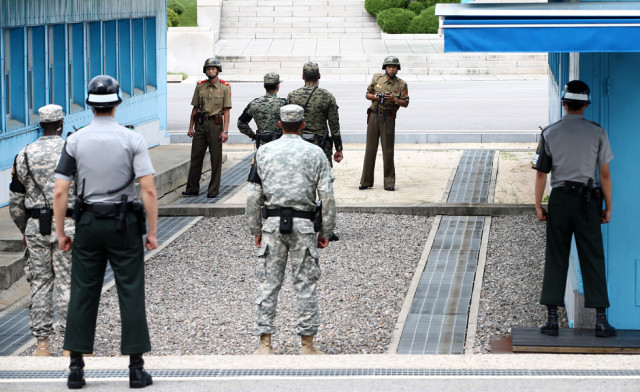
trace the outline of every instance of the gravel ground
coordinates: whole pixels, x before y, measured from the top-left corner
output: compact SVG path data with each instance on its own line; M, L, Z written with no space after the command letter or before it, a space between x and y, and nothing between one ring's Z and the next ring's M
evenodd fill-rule
M250 354L258 347L258 338L252 335L257 287L255 276L256 249L242 216L203 219L148 262L146 270L147 313L154 355L227 354ZM339 214L337 231L341 239L320 252L322 273L318 286L319 307L321 312L321 326L316 340L318 348L330 354L385 353L405 296L429 233L433 219L424 217L371 214ZM101 356L120 355L120 319L116 291L114 286L101 299L96 334L95 353ZM274 352L280 354L296 354L299 349L299 339L296 334L295 297L288 268L280 298L276 323L278 329L273 340ZM52 340L52 355L61 355L61 337L57 334ZM30 355L33 348L22 354Z
M474 353L489 353L491 349L491 339L503 337L511 334L511 327L522 327L541 326L546 320L546 308L539 304L540 293L544 268L545 230L545 223L537 221L536 216L519 216L515 217L496 217L492 218L478 319L478 327L474 344ZM566 313L564 308L559 308L560 327L567 327Z

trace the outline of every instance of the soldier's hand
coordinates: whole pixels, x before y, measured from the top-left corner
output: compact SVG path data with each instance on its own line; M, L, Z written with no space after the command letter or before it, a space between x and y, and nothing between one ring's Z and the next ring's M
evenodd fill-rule
M188 133L186 134L190 137L193 137L194 133L194 130L193 129L189 129Z
M157 237L153 235L147 235L146 237L145 244L145 248L148 250L152 250L157 248L158 246Z
M326 248L329 244L329 239L327 238L318 237L317 242L317 247L321 249Z
M261 248L261 235L257 235L256 237L255 235L255 243L258 248Z
M228 134L224 132L222 132L220 138L222 143L225 143L228 139Z
M58 240L59 248L63 251L69 251L71 250L73 245L73 241L69 235L65 234L63 235L58 235Z
M611 216L611 210L606 210L602 211L601 219L601 223L604 224L609 223Z
M536 211L537 217L539 221L546 221L547 219L547 212L541 207L536 206Z
M342 151L336 151L334 154L334 161L338 163L343 159L343 155Z
M385 100L389 100L393 103L397 102L397 98L396 98L389 92L385 92Z

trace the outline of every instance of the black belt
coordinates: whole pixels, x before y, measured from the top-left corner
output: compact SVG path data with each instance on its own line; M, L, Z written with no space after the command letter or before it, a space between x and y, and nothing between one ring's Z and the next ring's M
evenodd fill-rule
M96 216L104 218L114 218L119 214L120 203L92 203L94 204L82 203L82 211L88 211L93 212ZM127 210L132 212L134 204L133 202L127 202Z
M588 189L590 185L583 183L571 181L565 181L563 184L556 187L553 189L559 189L569 193L582 194L586 190L592 191L596 188L591 187L591 189Z
M266 218L271 217L278 217L282 215L282 210L291 210L292 212L291 216L293 217L306 219L313 220L315 219L315 211L301 211L289 208L275 208L271 209L267 208L266 211Z
M223 114L219 113L221 114L217 114L208 116L204 116L204 119L211 120L215 119L217 117L223 117Z
M41 209L27 209L27 213L29 217L34 219L38 219L40 215ZM67 209L66 212L65 217L72 217L73 213L73 209Z

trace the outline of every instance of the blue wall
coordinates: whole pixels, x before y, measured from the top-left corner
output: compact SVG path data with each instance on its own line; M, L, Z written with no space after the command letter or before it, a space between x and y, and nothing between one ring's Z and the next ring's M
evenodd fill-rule
M9 170L16 152L40 136L37 109L45 104L54 103L63 107L66 113L64 131L65 135L76 127L86 126L92 118L90 108L85 105L86 87L91 77L105 72L119 80L123 88L123 101L115 115L120 123L138 125L155 121L159 123L158 135L146 135L150 147L167 138L166 83L166 0L60 0L56 1L38 0L3 0L0 4L0 69L2 73L0 80L0 171ZM9 197L5 186L0 191L0 206Z

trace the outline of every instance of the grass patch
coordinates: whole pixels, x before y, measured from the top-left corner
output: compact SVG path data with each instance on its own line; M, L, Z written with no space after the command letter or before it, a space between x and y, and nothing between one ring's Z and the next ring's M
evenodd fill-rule
M197 26L197 0L174 0L178 3L182 5L184 9L183 14L179 15L180 21L178 27L188 27Z

